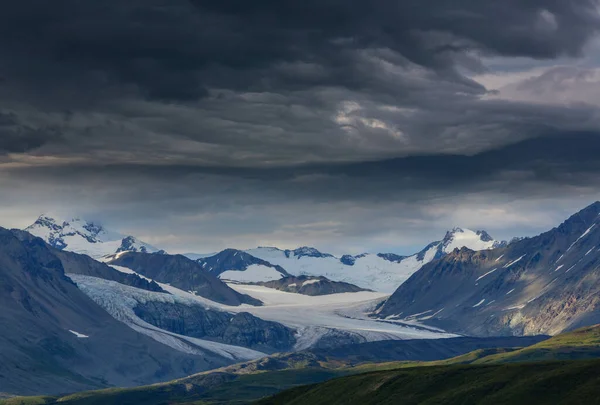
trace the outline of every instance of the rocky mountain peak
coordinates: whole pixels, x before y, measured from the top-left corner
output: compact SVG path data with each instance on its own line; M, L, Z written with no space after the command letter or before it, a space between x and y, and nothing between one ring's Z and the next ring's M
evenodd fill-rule
M313 257L320 258L329 257L333 257L331 254L323 253L316 249L316 248L304 246L294 250L286 250L285 253L286 257L294 256L298 258L305 257Z
M41 238L55 248L84 254L97 258L116 253L127 251L152 252L157 250L151 246L138 240L132 236L126 236L115 232L109 231L96 222L85 220L77 217L68 220L60 219L46 215L41 215L36 221L24 230L34 235Z

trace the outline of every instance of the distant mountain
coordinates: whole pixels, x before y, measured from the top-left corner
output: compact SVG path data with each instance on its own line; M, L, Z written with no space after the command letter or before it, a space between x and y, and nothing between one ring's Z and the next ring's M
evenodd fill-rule
M507 245L507 243L495 241L486 231L475 231L459 228L455 228L447 233L442 240L431 243L418 253L408 256L382 253L378 254L345 255L337 257L327 253L323 253L314 248L304 247L294 250L283 250L272 247L261 247L245 251L250 255L276 266L280 266L288 273L295 276L307 275L312 276L323 276L331 280L353 284L359 287L372 290L386 292L392 292L425 264L442 257L457 247L468 247L475 250L481 250Z
M98 224L77 218L66 220L58 220L48 216L42 215L31 225L24 230L35 236L42 238L53 247L59 249L87 255L94 258L101 258L108 255L126 251L143 252L156 252L157 249L131 236L127 236L107 230Z
M265 282L260 282L256 284L282 291L312 296L326 295L353 292L366 291L366 290L351 284L342 282L334 282L322 276L318 277L304 276L295 277L290 276L276 280Z
M260 301L246 295L236 292L198 263L181 255L172 255L155 253L123 252L107 258L107 263L113 265L120 266L130 269L139 274L161 283L169 284L182 290L192 292L197 295L219 303L234 306L238 306L242 304L261 305Z
M86 261L66 260L55 253L60 253L42 241L20 231L15 232L0 228L0 327L0 391L21 394L56 393L114 386L129 386L157 382L232 363L228 358L209 352L182 353L141 334L115 319L83 293L65 274L65 262L72 272L92 272ZM153 292L158 295L168 297L165 293Z
M600 322L600 202L596 202L572 216L558 227L535 237L516 240L504 247L476 252L465 248L455 250L446 256L425 266L399 287L380 310L378 316L386 319L419 321L425 324L440 327L452 332L483 336L496 335L510 335L555 334L575 328Z
M232 249L227 249L209 257L199 258L196 261L204 270L222 279L227 280L243 282L252 282L276 280L290 275L280 266L274 265L264 260L255 257L243 251Z

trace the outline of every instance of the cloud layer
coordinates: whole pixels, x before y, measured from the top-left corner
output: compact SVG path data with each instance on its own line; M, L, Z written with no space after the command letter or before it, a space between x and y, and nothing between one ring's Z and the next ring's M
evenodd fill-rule
M428 1L304 1L108 0L100 2L24 0L6 5L0 17L0 186L11 193L0 196L0 203L15 224L39 210L81 211L155 237L171 247L200 244L209 249L235 244L252 246L263 242L320 243L334 249L417 244L453 220L486 227L485 218L473 220L441 210L450 200L475 212L505 212L506 204L528 208L566 188L574 193L547 209L536 224L513 220L501 233L539 230L565 211L596 195L598 168L594 158L599 141L597 52L590 48L600 28L599 6L597 0ZM492 61L502 59L502 72Z

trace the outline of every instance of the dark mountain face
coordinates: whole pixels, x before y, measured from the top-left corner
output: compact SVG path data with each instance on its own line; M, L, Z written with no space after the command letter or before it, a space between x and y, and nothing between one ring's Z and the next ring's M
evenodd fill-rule
M83 390L114 385L129 386L175 378L228 363L225 359L215 356L185 355L140 334L114 319L79 290L66 275L62 261L48 245L38 238L17 238L13 232L0 228L0 329L0 391L20 394L53 393Z
M335 282L330 280L325 277L317 277L303 276L295 277L291 276L289 277L285 277L278 280L257 283L257 284L283 291L312 296L327 295L332 294L364 291L368 291L352 284L341 282Z
M186 305L174 303L158 302L151 301L138 305L134 310L137 316L149 323L162 329L182 335L225 343L250 348L264 352L271 353L291 350L296 341L294 335L295 331L278 323L263 320L248 313L239 313L235 314L207 309L199 305Z
M449 331L474 335L509 335L556 334L562 331L600 322L600 203L596 202L573 216L558 227L536 237L513 241L505 247L477 252L466 249L456 250L443 258L425 265L397 290L382 308L377 316L420 320L424 323L441 327Z
M216 276L218 276L224 272L231 270L243 271L252 265L261 265L267 267L273 268L284 276L290 275L280 266L274 265L264 260L255 257L245 252L234 249L227 249L213 256L199 259L196 261L204 270Z
M246 295L236 292L215 276L207 271L198 263L181 255L155 254L127 252L118 255L109 262L111 264L126 267L142 275L162 283L169 284L185 291L192 291L198 295L223 304L237 306L244 303L252 305L261 305L260 301Z

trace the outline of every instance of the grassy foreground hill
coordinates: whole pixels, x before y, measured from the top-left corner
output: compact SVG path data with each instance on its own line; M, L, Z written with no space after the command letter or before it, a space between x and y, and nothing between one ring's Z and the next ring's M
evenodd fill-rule
M557 336L523 348L483 348L448 359L424 362L408 361L348 363L336 357L322 357L309 352L283 354L210 372L206 372L171 382L142 387L123 389L118 388L86 392L57 397L13 398L0 404L5 405L35 404L94 405L117 404L127 405L192 404L245 404L282 392L271 398L262 399L261 404L370 404L396 403L402 397L402 404L504 404L572 403L583 404L600 404L600 374L600 360L587 360L600 358L600 326L593 326ZM570 360L555 362L534 362L546 360Z
M480 405L587 404L600 404L600 360L524 363L493 365L460 365L411 368L367 373L339 378L315 385L296 388L281 393L273 397L259 401L258 405L319 405L350 404L373 405L400 404L407 405L448 404L465 405L476 404Z
M314 385L295 388L258 402L263 405L373 404L456 404L464 405L475 404L506 405L561 404L600 404L600 330L600 326L592 326L563 334L522 349L483 349L445 360L429 362L396 362L363 365L353 370L372 371L335 379Z

